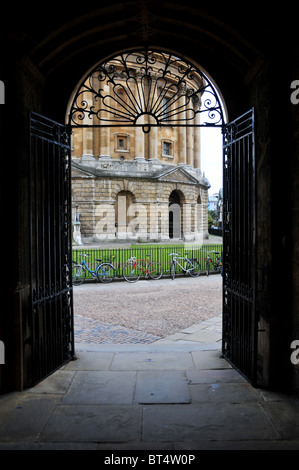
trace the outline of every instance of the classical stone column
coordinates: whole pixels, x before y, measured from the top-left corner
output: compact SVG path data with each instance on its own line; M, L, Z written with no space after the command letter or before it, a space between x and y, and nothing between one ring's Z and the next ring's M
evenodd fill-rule
M190 126L186 128L186 150L187 156L186 161L188 165L193 166L194 166L193 143L194 145L193 138L193 127L191 127L192 123L193 123L193 119L192 119L194 114L190 102L188 107L187 114L187 122Z
M110 148L110 127L101 127L100 134L100 157L110 157L111 153ZM101 111L101 116L104 120L106 118L109 119L111 114L107 112L107 108L102 103L103 111ZM110 95L110 88L108 85L104 85L104 89L105 95ZM105 98L105 105L109 105L109 98ZM103 120L103 124L109 124L108 121Z
M83 120L83 124L91 127L84 127L82 129L82 143L83 141L82 150L82 155L84 156L89 155L87 156L93 155L93 131L92 124L93 122L88 115L88 109L87 109ZM85 91L84 95L84 99L88 104L88 108L93 105L92 104L92 99L89 93Z
M93 155L98 157L100 154L100 127L94 127L93 130ZM94 101L93 105L95 106L95 111L99 111L101 106L101 100L96 100L98 101ZM97 116L93 115L92 120L93 124L97 126L101 123ZM97 79L96 81L94 77L92 77L92 86L96 89L97 86L98 88L98 84Z
M179 147L178 158L178 163L181 164L186 164L186 127L182 126L183 127L178 127L178 143ZM178 101L179 103L179 115L178 113L179 124L184 124L184 120L186 116L186 111L184 110L185 104L185 96L181 95Z
M150 160L157 160L158 158L158 128L156 127L151 127L149 134L149 154L148 156ZM155 119L151 117L149 117L149 123L155 123Z
M82 156L83 152L83 128L75 128L73 129L72 138L72 157Z
M148 212L149 216L149 228L148 232L149 234L149 238L153 240L168 239L169 237L169 212L168 203L159 202L156 200L150 203Z
M135 131L135 157L138 158L143 158L145 157L144 152L144 133L142 127L136 126ZM144 124L144 116L142 116L137 120L137 124Z
M93 147L94 155L95 157L100 155L100 145L101 135L101 131L100 127L94 127L93 130ZM99 124L99 122L96 123Z
M201 169L201 162L200 143L200 128L198 127L194 127L194 146L193 144L194 155L193 160L194 158L194 168ZM198 125L200 121L200 117L198 112L195 117L195 124Z

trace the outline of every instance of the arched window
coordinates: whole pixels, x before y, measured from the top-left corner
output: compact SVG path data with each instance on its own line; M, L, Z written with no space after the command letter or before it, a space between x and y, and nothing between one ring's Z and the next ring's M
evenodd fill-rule
M130 208L134 202L134 195L129 191L121 191L117 194L116 199L115 222L117 238L124 239L128 238L128 228L129 224L134 217L130 215Z

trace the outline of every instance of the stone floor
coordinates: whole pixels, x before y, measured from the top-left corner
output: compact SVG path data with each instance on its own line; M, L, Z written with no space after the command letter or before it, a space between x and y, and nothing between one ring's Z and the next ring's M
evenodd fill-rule
M221 345L220 315L184 331L150 344L77 344L77 360L71 362L31 389L6 395L0 398L0 450L40 449L47 450L102 450L106 456L113 452L141 450L148 453L173 451L178 455L204 450L256 450L299 449L299 402L293 397L254 388L221 357L220 349Z
M170 451L178 456L196 455L195 463L199 466L198 453L208 450L299 450L299 402L295 397L254 388L221 355L222 320L221 312L209 317L167 335L150 333L152 321L156 329L159 314L167 315L168 289L180 299L182 290L191 302L185 321L194 308L205 313L207 302L211 305L218 279L207 279L155 282L155 298L161 310L149 309L148 314L155 311L155 316L142 318L142 324L149 328L142 331L123 325L111 324L97 317L97 305L103 305L104 294L113 296L115 305L123 306L122 300L130 288L136 301L140 285L119 284L113 287L97 285L98 299L92 286L86 286L84 295L91 296L94 303L94 318L76 318L76 359L61 368L33 388L0 396L0 450L101 450L99 464L106 458L142 451L140 465L148 462L148 455L167 455ZM142 287L144 297L147 290L153 292L152 285L145 281ZM218 454L212 453L213 463ZM164 294L159 298L157 288ZM191 290L189 281L196 284Z

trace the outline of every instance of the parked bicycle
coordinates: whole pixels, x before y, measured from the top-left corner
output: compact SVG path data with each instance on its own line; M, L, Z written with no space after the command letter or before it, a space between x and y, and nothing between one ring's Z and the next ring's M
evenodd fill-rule
M96 259L97 263L95 269L91 269L87 264L84 258L90 255L80 253L80 256L82 256L82 260L80 264L75 262L73 262L72 274L73 284L77 286L82 284L86 280L87 270L95 280L105 283L109 283L114 279L115 275L115 269L113 265L109 262L102 262L102 259Z
M168 253L168 255L173 257L170 267L170 275L173 280L177 272L181 273L188 274L193 277L199 276L201 269L201 267L197 259L190 259L186 256L190 253L186 252L184 256L180 256L182 253Z
M123 276L126 281L131 282L135 282L139 280L142 273L144 274L145 278L149 277L152 279L160 279L163 273L161 264L155 261L149 261L150 254L147 254L145 259L137 259L134 256L128 259L127 263L123 269Z
M220 255L221 254L217 251L213 250L208 252L208 251L203 249L201 250L207 253L207 257L202 259L206 262L206 275L209 276L211 269L215 270L213 271L219 273L221 272L222 264L221 257L217 255ZM210 257L210 253L214 253L215 255L215 260L214 260Z

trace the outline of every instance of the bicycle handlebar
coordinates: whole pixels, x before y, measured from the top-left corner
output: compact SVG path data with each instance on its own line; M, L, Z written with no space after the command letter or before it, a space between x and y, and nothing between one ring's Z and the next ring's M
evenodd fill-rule
M215 250L208 251L202 248L199 250L204 251L207 253L213 253L218 254L220 253Z
M128 258L127 262L128 260L128 262L133 260L137 260L136 256L131 256L133 257ZM149 257L152 255L148 254L144 256ZM140 259L138 259L138 261L143 261Z
M168 253L168 256L182 256L181 252L177 253ZM189 252L185 252L184 255L185 256L189 254Z

